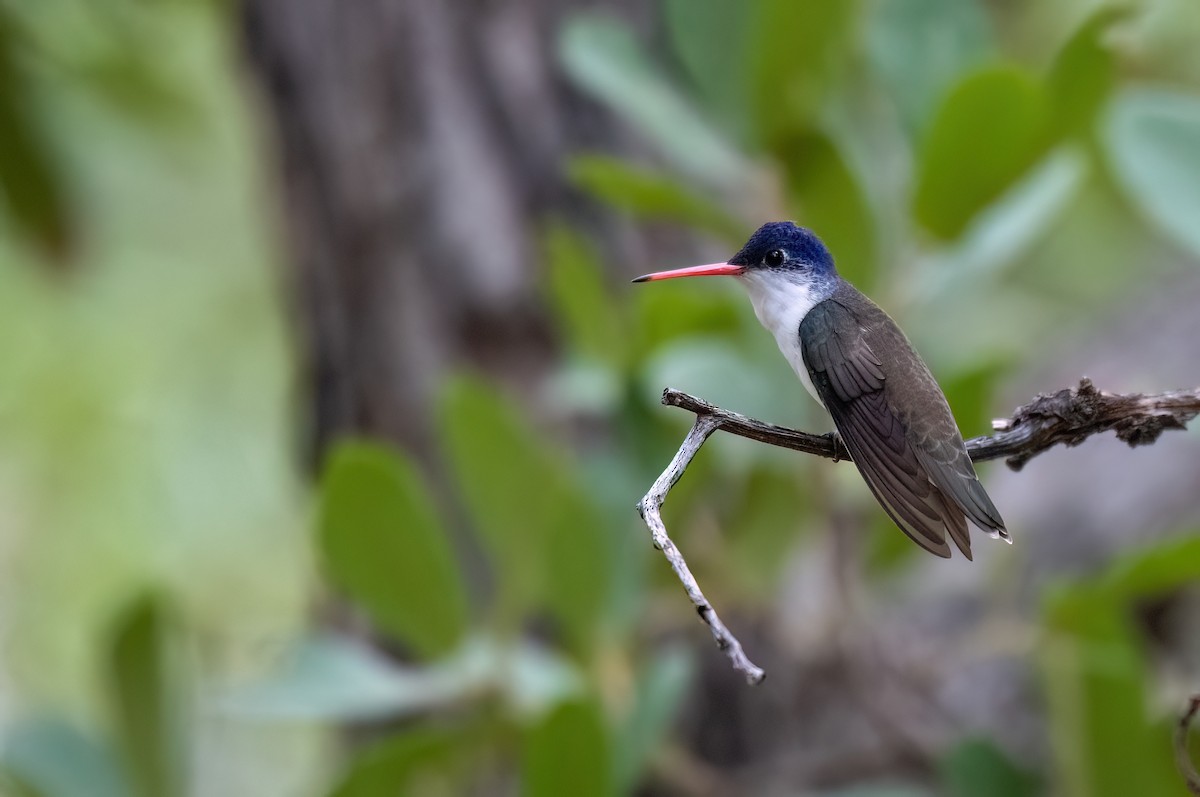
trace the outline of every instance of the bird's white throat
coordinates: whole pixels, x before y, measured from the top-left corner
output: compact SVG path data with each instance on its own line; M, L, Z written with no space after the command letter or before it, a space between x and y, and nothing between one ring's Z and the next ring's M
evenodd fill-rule
M814 387L803 359L799 330L801 321L814 306L827 297L827 293L819 290L812 282L797 280L785 272L751 270L742 275L740 281L745 285L758 320L775 338L780 350L807 390L819 403L823 404Z

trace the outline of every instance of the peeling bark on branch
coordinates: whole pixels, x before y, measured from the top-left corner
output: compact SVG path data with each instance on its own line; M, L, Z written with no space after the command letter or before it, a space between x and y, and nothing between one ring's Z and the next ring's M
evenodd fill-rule
M994 435L978 437L966 442L973 461L980 461L1003 458L1011 469L1018 471L1033 457L1058 444L1073 446L1098 433L1113 430L1118 438L1132 447L1153 444L1166 429L1184 430L1187 423L1200 414L1200 388L1153 394L1115 394L1097 390L1089 379L1083 378L1077 388L1065 388L1051 395L1040 395L1028 404L1017 409L1011 419L993 421Z
M995 434L968 439L966 447L973 461L1004 459L1009 467L1018 472L1029 460L1058 444L1075 446L1091 436L1111 430L1130 447L1153 444L1166 429L1182 429L1200 413L1200 388L1153 394L1113 394L1098 390L1086 377L1074 388L1065 388L1053 394L1041 394L1015 411L1011 418L992 421ZM839 461L852 459L836 433L816 435L766 423L721 408L670 387L663 392L662 404L691 411L697 419L672 461L637 505L655 544L671 564L700 615L735 669L744 674L750 684L760 683L766 674L748 659L736 637L722 623L692 575L684 557L668 536L660 511L668 493L711 434L718 430L764 443ZM1187 726L1199 708L1195 702L1181 727L1186 742Z

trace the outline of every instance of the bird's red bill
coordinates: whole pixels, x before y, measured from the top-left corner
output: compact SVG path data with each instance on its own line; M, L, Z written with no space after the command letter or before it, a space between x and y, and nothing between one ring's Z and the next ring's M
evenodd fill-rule
M641 276L631 281L636 283L694 276L731 276L743 273L743 267L726 263L715 263L653 273Z

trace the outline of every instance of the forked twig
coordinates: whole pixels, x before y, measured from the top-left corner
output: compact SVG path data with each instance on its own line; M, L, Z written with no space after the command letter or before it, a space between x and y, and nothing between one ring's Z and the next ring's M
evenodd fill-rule
M654 546L662 552L676 573L703 621L708 625L719 648L724 651L735 669L743 673L750 684L761 683L766 673L747 658L740 643L726 627L705 597L681 553L668 535L661 517L661 508L669 491L680 478L705 441L721 424L721 420L712 414L697 414L695 422L668 467L656 480L648 492L636 506L650 530Z

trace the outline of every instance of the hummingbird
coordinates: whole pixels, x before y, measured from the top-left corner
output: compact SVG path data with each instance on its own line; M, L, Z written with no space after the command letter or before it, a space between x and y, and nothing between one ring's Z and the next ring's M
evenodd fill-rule
M931 372L897 324L873 302L838 274L831 252L813 232L790 222L772 222L761 226L729 261L653 273L636 278L633 283L685 277L726 275L737 278L747 290L758 320L774 337L782 353L808 391L827 411L852 459L874 497L899 528L925 550L944 558L951 557L950 540L969 561L972 557L967 520L991 536L1012 543L1003 520L979 480L945 396Z

